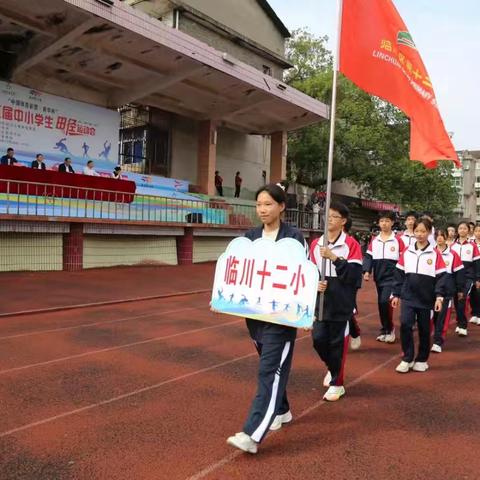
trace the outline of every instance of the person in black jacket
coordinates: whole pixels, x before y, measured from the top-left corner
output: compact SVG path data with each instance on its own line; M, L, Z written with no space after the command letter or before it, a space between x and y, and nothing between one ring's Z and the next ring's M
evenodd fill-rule
M36 160L34 160L31 164L31 168L36 169L46 170L46 165L44 162L44 156L41 154L37 154L36 156Z
M324 379L324 386L329 388L323 398L327 401L337 401L345 394L344 381L344 370L349 334L349 323L356 304L356 294L361 281L362 273L362 256L360 246L356 240L344 232L344 228L349 220L349 210L345 205L333 202L328 213L328 247L323 247L323 236L312 243L310 250L310 258L317 266L321 272L323 260L325 258L325 281L319 283L319 291L325 294L322 318L314 322L312 335L314 348L327 367L328 372Z
M464 298L465 280L465 269L462 261L458 254L447 245L448 233L444 230L438 229L435 237L438 249L442 255L446 268L445 296L441 312L434 312L434 342L430 351L437 353L441 353L443 348L451 316L453 300L455 297L461 300Z
M377 292L378 308L381 326L380 333L375 340L390 344L395 342L395 333L393 321L393 311L390 303L390 299L396 264L405 247L404 243L401 238L396 236L392 230L395 217L393 212L387 211L380 213L378 221L380 229L380 233L371 239L365 255L363 264L364 280L368 282L373 272Z
M70 157L66 157L63 164L60 164L58 168L58 172L65 173L71 173L75 174L75 172L72 166L71 165L71 159Z
M432 230L432 222L426 218L422 218L414 224L415 240L401 255L396 268L392 292L392 307L397 308L401 300L400 328L403 354L402 360L396 368L397 373L407 373L411 370L419 372L425 372L429 369L428 361L430 350L430 335L431 309L438 313L442 310L445 294L446 266L441 253L428 240ZM418 326L419 344L418 353L415 358L415 350L413 330L415 322Z
M18 163L16 158L14 156L14 149L10 147L7 150L7 154L1 157L0 162L1 165L14 165Z
M291 366L294 346L297 330L291 327L250 319L246 319L248 330L260 357L257 392L242 431L227 439L228 444L241 450L252 454L257 452L258 444L262 441L269 429L276 430L292 420L286 389ZM278 184L269 184L260 188L256 194L256 211L263 225L247 232L245 236L252 241L261 238L266 238L277 241L283 238L293 238L305 245L304 237L299 230L282 222L281 218L286 206L286 197L284 189Z

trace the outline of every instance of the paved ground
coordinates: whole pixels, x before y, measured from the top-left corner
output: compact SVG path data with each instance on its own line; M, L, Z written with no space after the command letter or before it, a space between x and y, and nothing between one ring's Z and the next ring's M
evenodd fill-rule
M469 336L463 340L450 333L446 352L431 358L430 372L400 375L393 372L399 356L399 345L384 345L373 341L377 328L373 290L371 285L359 295L363 343L361 351L351 353L347 360L347 397L332 405L321 402L324 369L311 346L309 335L302 331L297 342L289 390L295 422L267 438L256 456L237 453L225 444L226 437L240 429L254 392L257 360L242 319L214 315L208 311L208 293L42 314L0 318L0 479L62 480L125 479L307 479L330 478L350 480L420 479L473 480L480 479L480 460L476 453L480 423L480 396L479 365L480 327L471 327ZM190 280L201 279L201 285L208 288L212 266L197 266L191 270ZM108 284L108 272L118 281L117 271L83 273L87 281ZM168 276L167 288L187 289L190 279L176 280L173 269ZM30 298L42 297L45 286L39 281L39 293L30 289L23 305L31 306ZM139 281L130 268L124 271L132 286Z
M107 302L130 299L209 289L213 280L214 263L200 265L149 267L145 266L105 269L95 269L78 272L4 273L0 273L0 283L2 294L2 300L0 304L0 315L16 312L63 307L73 305L81 305L99 302Z

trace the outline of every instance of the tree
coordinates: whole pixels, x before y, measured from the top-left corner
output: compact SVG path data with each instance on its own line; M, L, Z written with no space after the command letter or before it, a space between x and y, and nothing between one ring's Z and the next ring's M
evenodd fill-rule
M448 215L455 207L457 196L451 173L452 165L444 163L437 169L427 169L420 163L410 161L408 156L409 140L409 121L402 112L390 104L361 90L346 78L339 74L337 97L337 115L333 180L348 179L358 186L361 196L397 203L407 208L430 211L435 214ZM285 77L290 85L325 103L330 103L332 88L332 57L326 46L327 37L316 37L303 30L296 30L288 43L287 54L290 61L296 67ZM315 188L321 188L325 186L329 133L329 122L323 122L292 133L289 137L288 161L291 179Z

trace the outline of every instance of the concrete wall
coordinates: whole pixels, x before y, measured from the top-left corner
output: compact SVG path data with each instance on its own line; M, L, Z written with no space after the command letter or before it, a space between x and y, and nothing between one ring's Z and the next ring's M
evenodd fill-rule
M216 261L221 254L225 251L232 238L228 237L195 237L193 247L193 263L198 263L210 261Z
M194 184L197 182L197 146L198 142L197 129L197 125L196 121L174 114L172 124L172 130L171 139L172 143L171 154L171 171L170 176L174 178L187 180Z
M184 2L197 10L214 19L218 22L224 25L276 53L280 55L284 55L284 38L270 18L260 6L256 0L214 0L184 0Z
M252 194L263 184L262 170L267 170L267 181L268 183L270 164L270 138L266 136L254 135L248 135L225 128L218 129L217 142L217 167L224 181L224 187L225 195L229 195L233 196L234 188L234 178L237 171L241 171L241 176L243 180L241 198L252 198Z
M217 168L224 180L224 195L233 197L235 172L240 171L243 181L242 189L245 189L241 198L251 198L253 193L263 184L262 170L267 170L267 182L268 180L270 160L270 138L257 135L248 135L225 128L219 128L217 135ZM197 180L197 125L195 121L174 114L172 124L172 142L171 177L187 180L195 184Z
M177 259L176 242L175 237L128 236L96 235L85 235L84 240L84 255L83 266L85 269L90 268L120 266L123 265L158 264L177 265Z
M63 266L63 235L51 233L2 233L0 237L0 272L17 271L43 271L62 270Z
M230 39L220 34L215 32L208 28L199 24L195 20L181 16L180 25L180 29L191 36L196 38L218 50L229 54L241 61L263 72L264 65L270 67L272 76L278 79L283 79L283 68L277 65L274 61L252 51L238 44L233 43Z

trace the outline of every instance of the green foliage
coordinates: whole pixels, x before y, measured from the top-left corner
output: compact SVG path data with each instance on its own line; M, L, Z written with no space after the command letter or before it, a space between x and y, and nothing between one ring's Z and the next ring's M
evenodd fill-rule
M337 114L333 180L350 180L359 187L362 196L400 204L407 209L427 210L437 215L448 216L456 205L457 194L454 186L450 163L443 163L436 169L427 169L420 163L410 161L408 156L409 140L409 121L402 112L392 105L362 91L340 74L337 93ZM304 30L296 30L289 42L287 49L288 59L296 66L285 78L290 85L327 104L331 102L332 86L332 57L326 46L327 37L315 37ZM320 189L325 185L330 122L323 122L289 134L288 156L290 179Z

